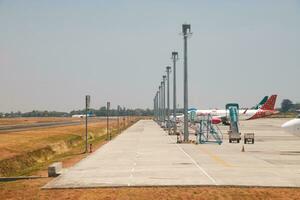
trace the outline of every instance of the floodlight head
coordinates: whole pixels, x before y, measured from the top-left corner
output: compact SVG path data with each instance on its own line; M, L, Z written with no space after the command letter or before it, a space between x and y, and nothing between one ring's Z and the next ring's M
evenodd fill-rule
M172 59L178 60L178 52L174 52L176 51L172 52Z
M166 76L167 75L163 75L163 84L165 82Z
M182 31L184 35L188 35L186 34L191 33L191 25L189 24L183 24L182 27Z
M167 66L166 69L169 70L172 68L169 66Z

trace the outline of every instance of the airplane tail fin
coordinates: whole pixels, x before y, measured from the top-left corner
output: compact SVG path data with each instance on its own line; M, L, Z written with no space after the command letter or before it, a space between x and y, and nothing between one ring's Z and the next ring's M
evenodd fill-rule
M260 108L265 104L269 97L267 96L265 96L258 104L253 107L252 108L252 109L256 109L256 110Z
M274 110L277 97L277 95L272 95L265 103L261 108L263 110Z

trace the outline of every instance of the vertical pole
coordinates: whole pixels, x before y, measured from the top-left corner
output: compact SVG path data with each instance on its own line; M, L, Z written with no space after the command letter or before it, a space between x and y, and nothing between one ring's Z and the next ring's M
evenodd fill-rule
M118 133L120 133L120 107L119 104L117 109L118 111Z
M107 110L106 108L107 113L105 114L107 114L106 119L107 117L107 140L110 140L111 138L109 128L109 110L110 102L107 102Z
M176 113L177 113L176 106L176 97L177 99L176 94L176 62L178 59L178 52L172 52L173 66L173 112L174 126L174 130L173 130L176 135L177 131L177 127L176 120L177 122L176 116L177 118Z
M128 125L128 109L126 109L126 125Z
M165 126L166 114L166 109L165 94L165 87L166 77L164 74L163 79L163 122Z
M158 102L159 95L159 91L157 91L156 94L156 110L157 114L156 112L157 116L157 120L158 122L159 113L159 109L158 111L159 107L159 100Z
M88 96L86 96L86 102L85 117L85 153L88 153L88 115L87 117L88 113Z
M163 84L161 81L161 126L163 122Z
M123 107L123 114L122 112L123 120L123 129L125 129L125 107Z
M155 102L155 119L157 122L157 93L156 91Z
M155 121L155 98L154 96L153 103L153 118Z
M155 110L154 108L155 121L157 121L157 93L155 95L154 102L154 106Z
M159 92L160 90L159 95L160 99L159 97L160 104L159 102L160 106L160 110L159 108L160 112L160 126L162 122L162 81L160 86L159 87Z
M184 142L188 142L189 141L188 122L188 71L187 54L187 39L189 34L187 31L189 30L190 33L190 25L188 24L183 24L182 27L183 34L184 40Z
M170 89L169 84L169 76L171 67L169 66L166 67L167 71L167 122L168 134L170 134L170 100L169 87Z
M158 122L159 124L160 116L160 87L157 93L158 95L157 103L158 101Z

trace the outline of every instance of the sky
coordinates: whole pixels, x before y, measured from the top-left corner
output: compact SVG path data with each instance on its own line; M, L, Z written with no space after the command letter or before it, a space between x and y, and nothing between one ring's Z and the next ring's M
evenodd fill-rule
M300 0L253 0L249 1L239 0L192 0L188 1L176 0L117 0L113 1L101 0L25 0L0 0L0 112L42 110L70 111L74 109L83 109L86 94L91 95L91 107L98 108L110 101L113 108L119 105L131 108L152 108L154 96L168 65L172 65L171 52L178 51L179 57L177 64L177 102L182 108L183 100L183 39L180 33L182 24L189 23L193 33L188 42L189 106L201 109L214 108L224 108L226 103L237 102L243 107L250 107L258 103L265 95L278 94L277 107L285 97L295 102L300 102L299 82L300 66Z

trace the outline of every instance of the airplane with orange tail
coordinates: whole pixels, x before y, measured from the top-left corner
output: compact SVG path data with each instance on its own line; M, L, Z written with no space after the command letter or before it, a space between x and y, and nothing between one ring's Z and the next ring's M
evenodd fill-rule
M239 119L242 120L249 120L261 118L266 117L277 113L279 112L275 110L275 105L277 97L277 95L273 95L268 98L268 100L261 106L257 108L259 109L240 109L239 112ZM211 116L219 118L223 121L221 122L225 122L228 114L228 111L223 109L213 109L211 110L196 110L196 115L198 116L210 114Z
M267 95L263 100L262 99L263 104L259 104L253 109L240 109L239 112L239 120L251 120L266 117L277 113L279 112L275 110L275 105L277 97L277 95L272 95L266 100ZM210 114L212 117L212 123L214 124L218 124L222 122L223 124L228 125L229 121L228 120L228 110L221 109L201 110L200 110L192 108L187 112L190 114L190 112L196 112L196 116L201 116ZM179 122L183 122L183 118L184 116L185 115L181 114L176 117L176 121ZM170 119L174 121L173 116L170 116Z

